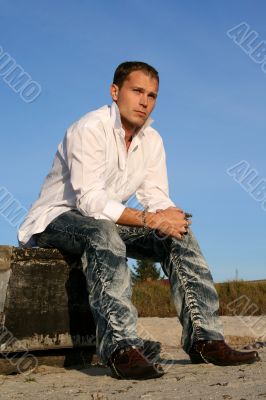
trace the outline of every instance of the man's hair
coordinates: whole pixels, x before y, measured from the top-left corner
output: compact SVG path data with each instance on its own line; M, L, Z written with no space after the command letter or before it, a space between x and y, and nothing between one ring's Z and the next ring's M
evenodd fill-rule
M157 81L159 85L159 76L158 72L155 68L148 64L143 62L137 61L127 61L122 63L117 67L115 71L113 80L113 84L116 84L120 89L130 73L134 71L142 71L148 75L149 75L157 80Z

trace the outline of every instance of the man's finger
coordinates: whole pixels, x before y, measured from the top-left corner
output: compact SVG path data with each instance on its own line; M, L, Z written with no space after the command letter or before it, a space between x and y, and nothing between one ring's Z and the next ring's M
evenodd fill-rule
M190 213L185 212L185 219L187 219L192 218L192 214Z

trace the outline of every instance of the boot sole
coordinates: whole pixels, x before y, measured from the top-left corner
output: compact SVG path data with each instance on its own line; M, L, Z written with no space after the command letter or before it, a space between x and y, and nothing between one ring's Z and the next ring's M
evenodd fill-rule
M225 363L220 363L215 360L204 358L201 356L190 356L191 363L194 364L210 363L215 365L222 366L231 366L238 365L251 364L253 363L261 360L260 357L248 360L243 361L236 363L229 363L231 362Z
M149 375L140 377L132 376L125 376L120 372L118 371L114 365L115 364L110 364L109 366L111 370L112 374L113 377L117 379L132 380L140 380L155 379L160 377L164 375L165 373L164 371L160 372L158 372L154 371L154 373Z

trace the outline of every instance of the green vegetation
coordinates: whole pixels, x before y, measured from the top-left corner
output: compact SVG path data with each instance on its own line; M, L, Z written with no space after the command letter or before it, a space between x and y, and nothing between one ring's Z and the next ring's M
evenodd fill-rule
M153 261L146 259L144 260L137 260L137 267L136 265L135 270L133 273L133 280L135 281L156 280L160 278L160 270Z
M220 315L259 315L266 314L266 280L264 281L253 281L249 282L245 281L231 281L215 284L220 300ZM139 316L144 317L171 317L176 316L176 312L170 293L170 288L166 280L155 280L151 281L144 281L135 283L133 290L133 302L138 310Z

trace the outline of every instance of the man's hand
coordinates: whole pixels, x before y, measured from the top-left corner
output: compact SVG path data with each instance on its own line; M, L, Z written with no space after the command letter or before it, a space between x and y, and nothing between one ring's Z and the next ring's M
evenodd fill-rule
M155 230L158 236L166 237L171 236L177 238L178 240L182 240L187 232L190 224L193 223L188 219L193 215L184 213L181 209L174 207L169 207L164 210L158 210L155 212L146 212L146 224L144 224L143 211L138 210L129 208L125 208L122 214L116 222L116 224L122 225L133 226L146 226L153 230Z
M156 229L160 236L171 236L176 238L181 241L187 233L189 226L192 222L186 215L183 210L175 207L170 207L164 210L157 210L154 215L151 228Z

